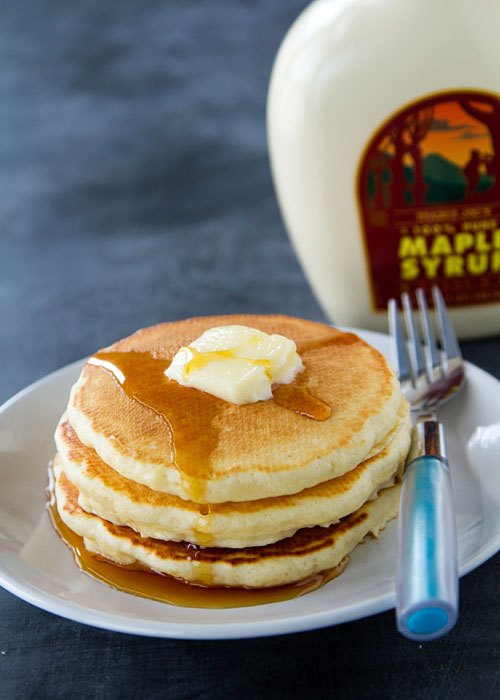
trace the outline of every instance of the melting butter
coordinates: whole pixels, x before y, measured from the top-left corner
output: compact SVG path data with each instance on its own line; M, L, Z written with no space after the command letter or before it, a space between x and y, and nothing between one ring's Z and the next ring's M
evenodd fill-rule
M289 384L304 367L297 352L295 342L278 334L271 335L250 327L238 325L212 327L190 344L179 349L165 373L167 377L183 385L207 392L229 402L240 405L272 398L272 384Z

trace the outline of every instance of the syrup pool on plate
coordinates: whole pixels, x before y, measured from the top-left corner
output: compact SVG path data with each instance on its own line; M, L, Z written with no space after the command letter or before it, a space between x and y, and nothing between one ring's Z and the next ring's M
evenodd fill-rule
M52 523L57 533L71 551L77 564L82 572L120 591L161 602L185 607L206 608L219 608L244 607L284 601L296 598L319 588L341 574L348 563L347 556L333 569L314 575L296 583L278 587L257 589L223 587L219 588L190 584L167 575L158 573L140 566L126 566L118 565L102 557L89 552L84 545L83 539L67 527L60 517L55 504L54 494L49 489L49 498L48 509Z

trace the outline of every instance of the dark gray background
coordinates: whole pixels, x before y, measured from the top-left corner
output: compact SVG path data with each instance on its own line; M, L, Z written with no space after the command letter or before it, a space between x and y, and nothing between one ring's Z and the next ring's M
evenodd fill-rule
M3 328L0 346L0 401L47 373L137 329L156 322L210 313L244 312L282 312L318 320L325 320L305 281L283 228L271 184L265 138L265 99L273 58L287 28L306 4L305 0L119 1L70 3L62 0L19 0L4 4L0 12L0 317ZM461 617L455 630L442 640L418 646L396 634L392 612L325 630L273 638L224 642L195 642L141 638L93 629L49 615L0 590L0 698L283 698L288 697L395 698L492 698L500 695L500 559L498 555L461 581ZM500 377L500 342L497 338L463 344L466 357Z

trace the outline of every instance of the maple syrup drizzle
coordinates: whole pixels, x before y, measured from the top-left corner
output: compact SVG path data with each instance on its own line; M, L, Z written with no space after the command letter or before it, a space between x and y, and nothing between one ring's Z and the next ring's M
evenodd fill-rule
M332 414L332 409L327 403L317 397L313 396L306 387L297 386L292 383L279 385L273 391L273 398L274 402L281 406L300 414L318 421L322 421L328 419Z
M219 432L214 423L222 409L224 401L210 394L182 386L164 375L171 361L148 352L129 351L125 352L111 351L102 351L90 358L88 363L102 368L111 374L127 397L152 410L160 417L167 429L171 447L172 461L181 475L185 487L190 497L194 502L201 503L205 502L205 485L211 474L210 457L218 442Z
M61 519L56 507L53 491L49 489L48 509L51 521L57 533L72 553L76 563L82 572L120 591L161 602L184 607L220 609L224 608L245 607L278 602L294 599L319 588L341 574L347 565L348 557L344 558L336 567L293 584L270 588L254 589L244 588L210 587L209 563L198 561L200 584L188 583L137 565L131 566L119 565L98 555L91 553L86 549L82 538L71 530ZM193 544L193 557L195 557L197 548Z
M291 384L282 384L273 389L273 400L279 405L300 414L318 421L324 421L332 416L332 408L324 401L310 393L306 385L308 380L307 371L299 374ZM332 333L325 337L304 341L297 341L297 350L300 355L316 350L330 347L351 345L362 341L354 333Z

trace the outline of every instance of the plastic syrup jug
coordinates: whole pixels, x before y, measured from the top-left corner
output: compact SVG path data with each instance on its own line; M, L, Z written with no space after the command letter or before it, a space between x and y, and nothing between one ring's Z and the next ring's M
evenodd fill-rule
M423 287L429 295L434 284L440 285L456 330L461 338L500 333L500 40L500 3L479 0L316 0L303 12L287 34L275 60L270 83L267 112L269 148L273 177L281 210L293 244L308 279L326 313L337 324L385 331L387 299Z

